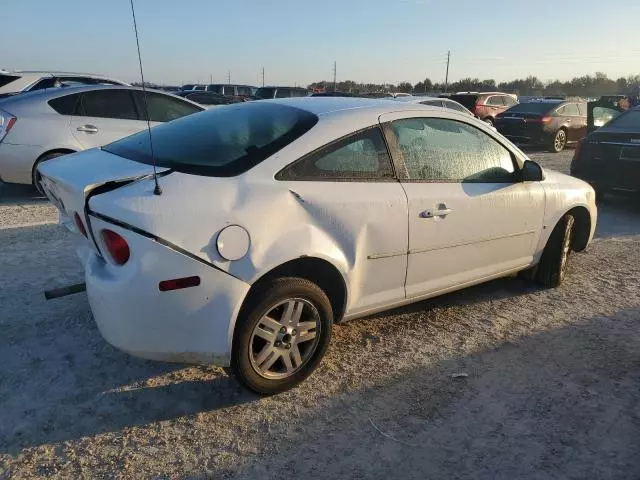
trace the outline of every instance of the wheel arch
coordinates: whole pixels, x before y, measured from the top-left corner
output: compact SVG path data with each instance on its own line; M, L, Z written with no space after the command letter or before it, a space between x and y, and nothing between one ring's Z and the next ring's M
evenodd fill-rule
M337 267L327 260L317 257L303 256L285 262L264 273L253 282L250 289L245 298L243 305L247 303L248 299L275 278L290 277L297 277L306 279L318 285L326 294L331 304L335 323L339 322L345 313L348 296L347 283L344 277Z
M53 154L67 154L76 153L76 150L69 148L53 148L55 149L50 149L41 154L35 161L32 168L32 180L35 179L35 175L36 169L39 163L46 157Z
M591 217L587 208L583 206L577 206L567 211L566 214L571 214L574 218L575 223L574 228L572 244L572 249L577 252L583 251L587 246L589 242L591 230Z

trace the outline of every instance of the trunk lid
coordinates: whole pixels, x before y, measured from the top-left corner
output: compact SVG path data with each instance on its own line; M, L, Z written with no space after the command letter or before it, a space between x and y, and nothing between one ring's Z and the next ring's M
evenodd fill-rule
M152 174L154 169L149 165L140 163L117 156L97 148L78 153L63 156L42 163L38 168L40 176L40 183L46 195L59 210L62 216L61 223L68 225L67 219L71 219L76 211L86 222L85 205L92 191L99 187L103 190L108 183L115 188ZM165 172L168 168L159 168L158 173Z

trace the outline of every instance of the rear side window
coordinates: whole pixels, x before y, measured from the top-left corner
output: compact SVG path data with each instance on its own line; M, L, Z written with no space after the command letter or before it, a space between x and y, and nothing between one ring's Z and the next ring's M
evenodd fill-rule
M260 99L269 99L274 98L275 92L276 89L271 87L261 87L263 88L258 88L255 94L256 97Z
M516 104L517 103L515 99L512 97L508 95L504 95L503 98L504 104L508 106L512 106Z
M514 181L515 168L509 151L495 140L480 130L470 125L453 120L438 118L412 118L392 122L392 127L410 179L435 182L502 183Z
M340 140L309 155L286 168L275 177L280 180L303 180L324 181L347 180L370 180L393 179L393 172L390 159L379 127L374 127Z
M317 117L309 112L292 107L264 102L244 102L211 109L199 114L185 117L153 129L152 139L157 165L187 173L212 176L233 176L246 171L266 159L310 130L318 121ZM153 160L150 153L148 132L144 131L103 147L106 151L141 163L152 164Z
M462 106L455 102L449 101L444 101L444 106L449 109L454 110L458 112L464 113L468 113L468 111Z
M48 102L51 107L58 113L62 115L76 115L78 109L80 94L73 94L53 99Z
M439 100L430 100L421 102L420 103L424 105L431 106L441 107L443 106L443 102Z
M250 96L251 94L251 88L249 87L244 87L239 86L237 89L238 95L246 96Z
M149 116L149 120L155 122L166 122L201 111L201 109L189 103L173 97L154 92L146 92ZM145 115L144 92L140 91L133 92L138 108L141 113L140 118L145 120Z
M235 87L231 86L225 86L224 89L224 95L230 96L234 96L235 94Z
M275 98L289 98L292 96L291 93L290 89L286 88L278 88L276 92L276 94Z
M81 95L81 104L80 115L91 117L110 118L128 120L139 120L138 114L134 104L131 92L128 90L107 89L87 92Z

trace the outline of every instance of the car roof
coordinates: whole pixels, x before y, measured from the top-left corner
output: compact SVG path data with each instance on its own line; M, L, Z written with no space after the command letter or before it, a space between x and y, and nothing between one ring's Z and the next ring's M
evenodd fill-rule
M395 102L408 103L419 103L423 101L431 100L435 100L439 101L444 100L448 100L445 98L441 98L424 95L425 96L412 95L414 96L402 96L391 99L392 98L388 99Z
M259 100L262 102L267 102L276 103L293 107L310 112L318 116L326 116L349 111L358 112L369 110L373 110L380 114L406 110L427 109L432 109L441 110L441 108L421 105L416 105L412 103L402 102L385 99L373 99L357 97L298 97L293 98L266 100Z
M296 87L281 85L266 85L268 86L258 87L259 88L284 88L293 89L304 90L308 90L307 88L303 87Z

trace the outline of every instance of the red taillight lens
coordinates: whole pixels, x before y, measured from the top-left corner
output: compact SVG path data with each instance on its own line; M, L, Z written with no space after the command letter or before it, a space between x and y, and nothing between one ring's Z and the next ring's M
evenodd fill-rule
M475 104L472 111L476 115L478 115L482 106L484 106L481 104Z
M540 123L545 124L547 124L551 122L553 118L550 116L544 116L540 119Z
M105 229L100 231L103 242L114 262L119 265L124 265L128 260L130 256L130 249L125 239L117 233L107 229Z
M74 215L74 221L76 226L81 234L86 238L88 238L87 232L85 227L81 219L80 215L76 212Z

